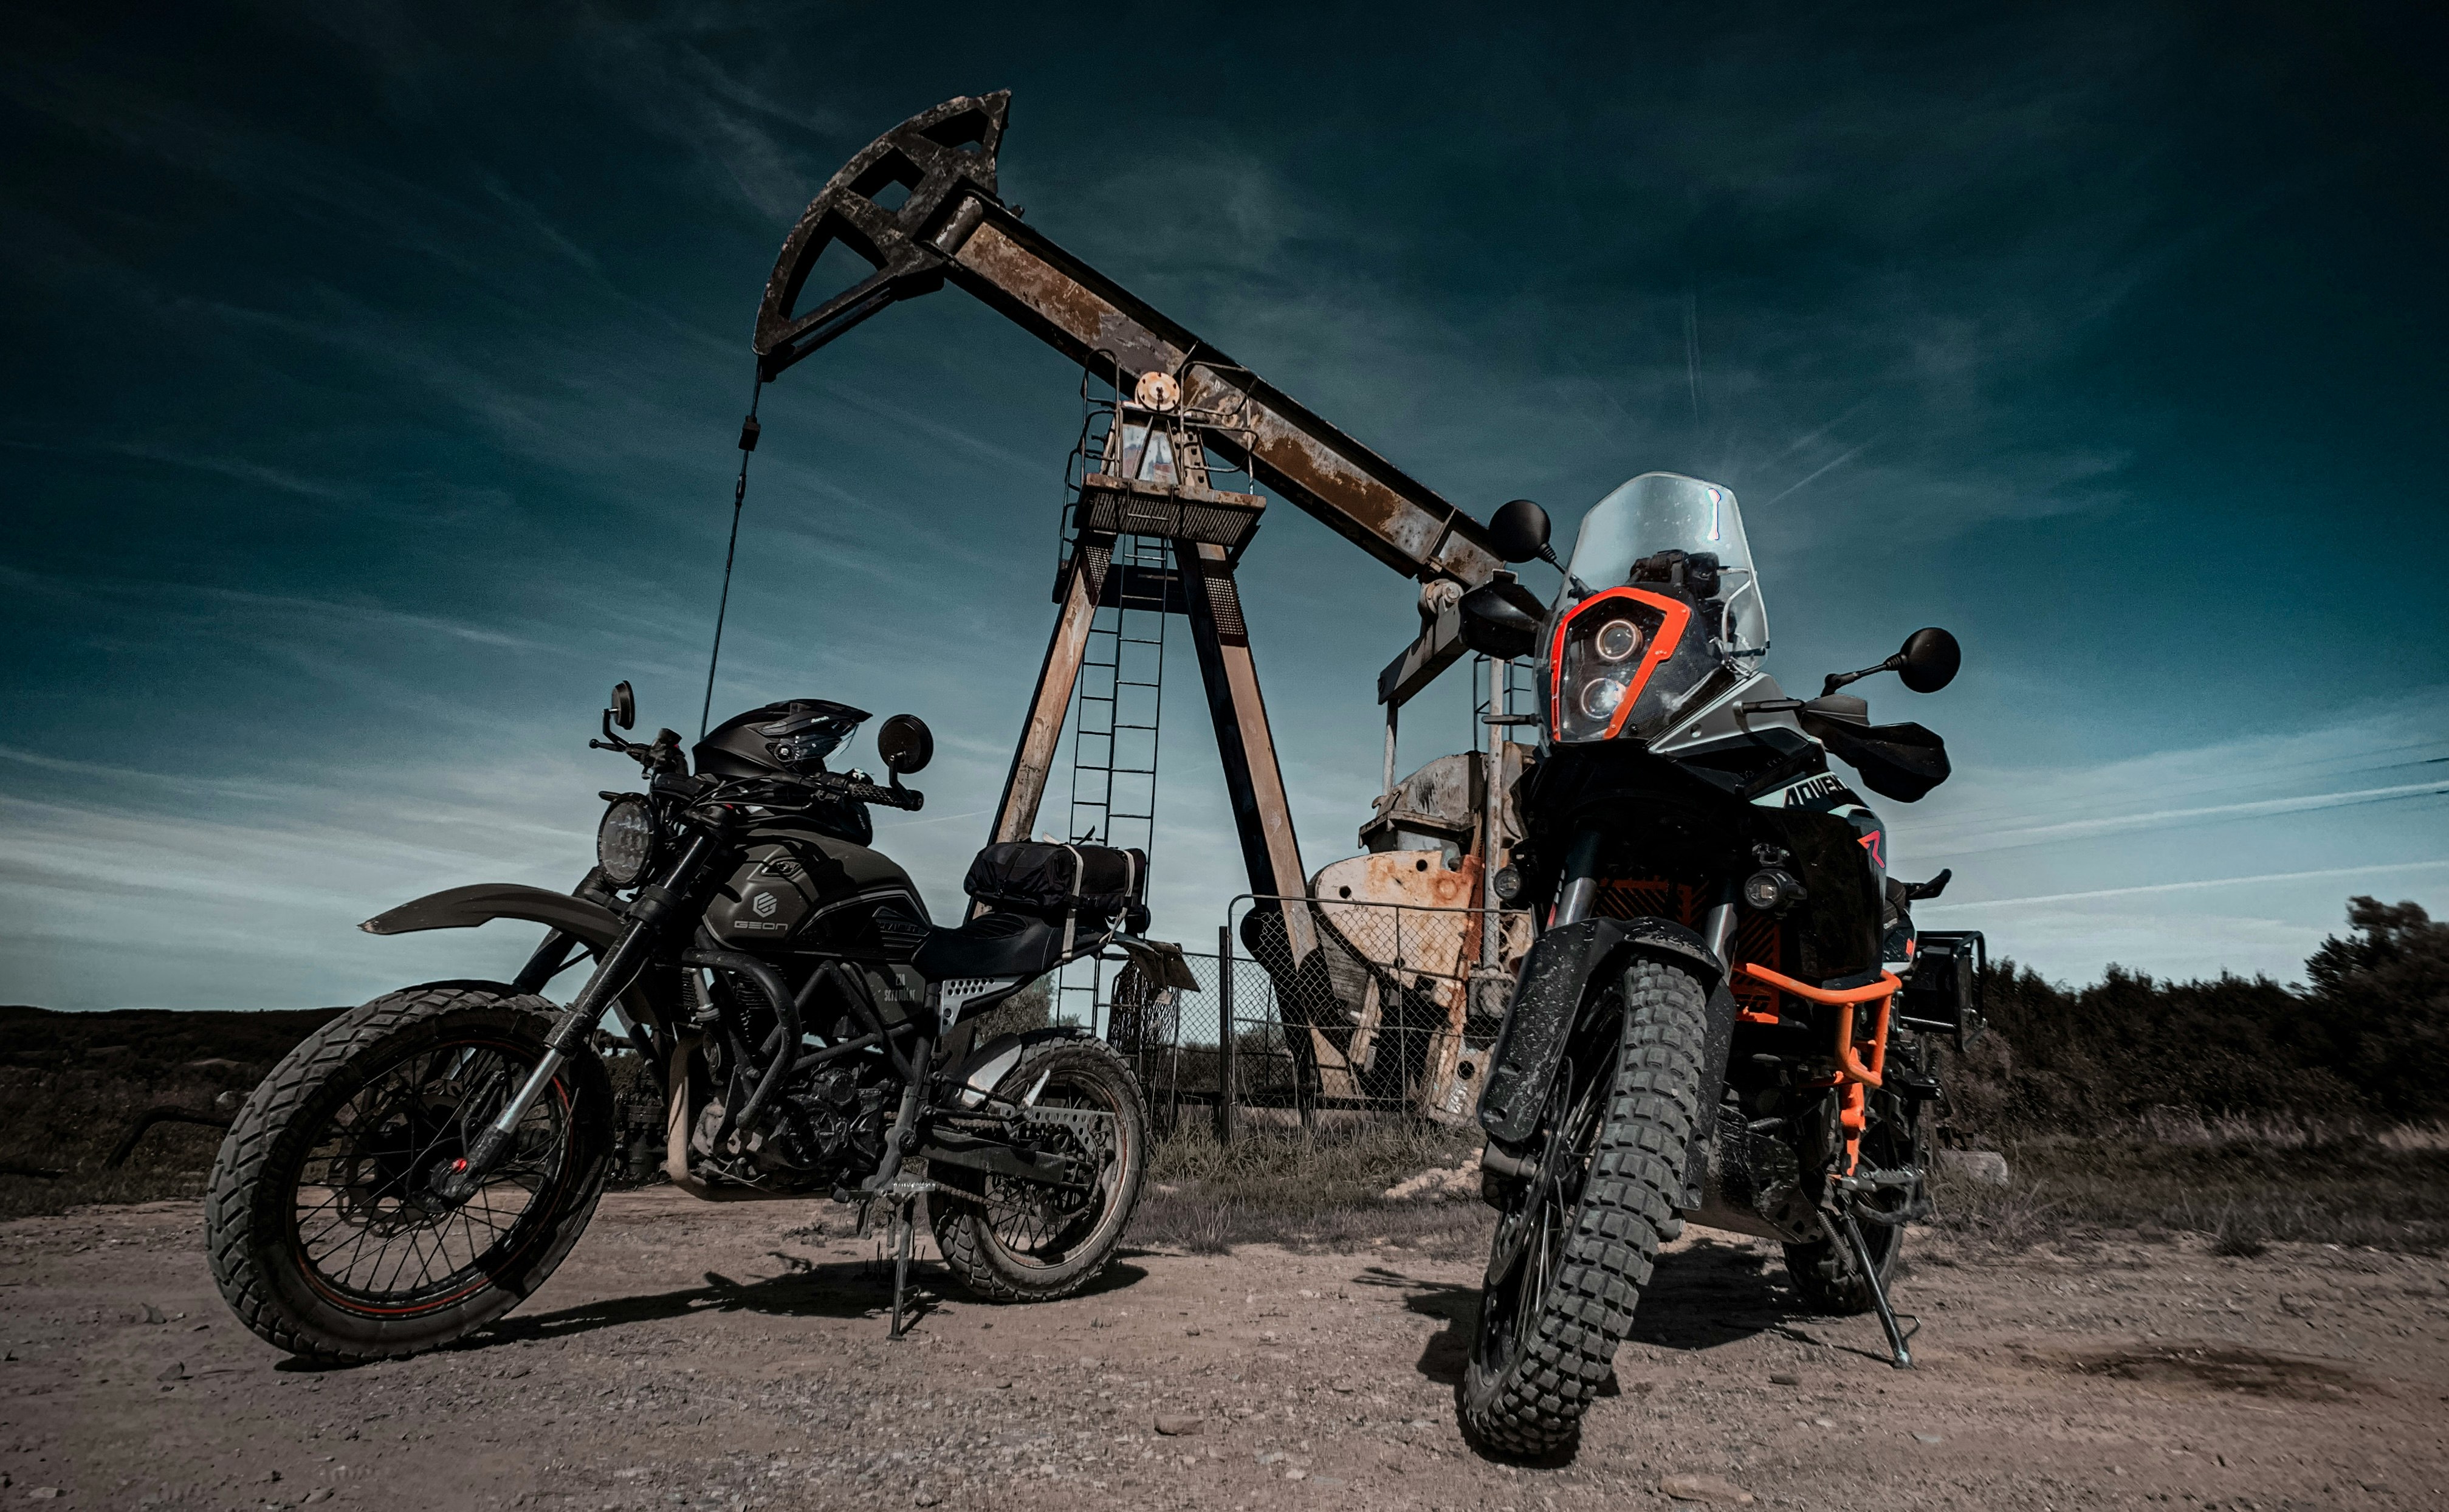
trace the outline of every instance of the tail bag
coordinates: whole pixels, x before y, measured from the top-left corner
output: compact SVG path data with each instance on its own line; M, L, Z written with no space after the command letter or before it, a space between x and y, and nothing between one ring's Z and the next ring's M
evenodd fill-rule
M970 898L990 907L1032 914L1054 921L1071 914L1084 919L1145 918L1147 860L1145 851L1091 845L1021 842L991 844L979 852L969 869L963 887Z

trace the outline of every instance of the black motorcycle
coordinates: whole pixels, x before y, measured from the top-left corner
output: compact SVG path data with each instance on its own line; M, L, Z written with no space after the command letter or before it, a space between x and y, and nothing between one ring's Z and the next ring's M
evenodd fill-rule
M1871 726L1865 702L1837 689L1875 671L1895 670L1919 693L1946 687L1961 659L1953 636L1926 628L1880 667L1828 677L1819 699L1791 699L1760 669L1769 643L1760 587L1732 492L1688 477L1654 473L1630 480L1589 513L1569 563L1549 550L1547 516L1527 499L1505 506L1491 527L1509 561L1547 560L1566 580L1543 620L1510 580L1476 589L1462 603L1466 640L1492 656L1538 655L1543 724L1539 755L1515 794L1528 834L1495 885L1509 905L1534 909L1544 926L1518 977L1479 1103L1486 1198L1500 1212L1458 1410L1467 1436L1495 1453L1536 1457L1569 1449L1630 1327L1658 1246L1689 1221L1781 1241L1796 1292L1816 1309L1879 1313L1899 1367L1911 1354L1886 1296L1908 1222L1925 1213L1934 1039L1977 1033L1978 935L1916 933L1909 903L1939 893L1948 874L1913 885L1887 877L1884 826L1828 760L1846 762L1872 792L1910 803L1946 778L1941 740L1919 725Z
M868 715L820 699L771 704L725 722L694 746L694 771L672 730L631 743L635 701L621 683L593 746L627 753L644 768L645 792L607 792L594 865L572 894L501 883L456 888L406 903L361 925L378 936L519 919L549 930L513 981L445 980L395 991L338 1018L298 1047L253 1091L222 1145L209 1184L207 1250L222 1294L250 1329L283 1350L338 1360L400 1356L439 1347L500 1316L544 1283L586 1229L607 1179L615 1138L611 1079L596 1049L602 1020L614 1019L666 1107L665 1172L699 1197L831 1197L897 1214L896 1331L916 1207L922 1197L943 1257L960 1284L989 1301L1043 1301L1078 1291L1108 1265L1137 1201L1148 1150L1140 1089L1126 1062L1082 1029L1057 1026L976 1042L979 1016L1065 962L1113 946L1144 955L1146 855L1088 845L994 844L980 852L966 880L974 916L955 929L935 926L903 869L873 849L869 804L916 811L923 798L901 784L933 755L926 725L901 714L878 727L887 784L824 765ZM543 996L552 979L584 960L592 966L564 1008Z

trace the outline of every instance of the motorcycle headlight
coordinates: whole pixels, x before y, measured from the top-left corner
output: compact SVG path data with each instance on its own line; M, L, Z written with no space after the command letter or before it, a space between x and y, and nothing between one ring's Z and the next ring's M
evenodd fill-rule
M634 885L646 876L654 860L659 835L651 806L644 797L627 794L610 802L600 824L597 841L598 864L610 883L621 888Z
M1610 739L1619 733L1657 667L1671 656L1691 616L1690 607L1676 598L1630 588L1616 588L1595 594L1574 607L1557 626L1551 649L1552 677L1551 727L1556 740L1569 743Z
M1601 625L1591 642L1600 661L1611 664L1623 662L1639 650L1645 639L1641 626L1629 618L1613 618Z

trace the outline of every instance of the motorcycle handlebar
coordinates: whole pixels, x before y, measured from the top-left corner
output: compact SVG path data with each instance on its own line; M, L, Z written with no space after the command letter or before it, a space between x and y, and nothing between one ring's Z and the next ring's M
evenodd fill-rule
M923 795L909 789L880 785L825 772L807 779L810 785L856 801L912 811L918 811L923 806Z
M740 790L752 793L757 787L792 787L819 792L833 797L916 812L924 805L923 794L905 788L880 785L832 773L821 772L811 774L778 774L740 780Z

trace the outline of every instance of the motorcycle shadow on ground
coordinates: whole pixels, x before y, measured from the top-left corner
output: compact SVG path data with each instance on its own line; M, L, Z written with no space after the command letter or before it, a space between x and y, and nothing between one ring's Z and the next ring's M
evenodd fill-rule
M1803 1305L1785 1277L1781 1264L1745 1242L1700 1235L1690 1245L1660 1254L1641 1299L1629 1341L1677 1351L1700 1351L1772 1332L1810 1345L1859 1354L1885 1365L1887 1357L1811 1335L1803 1328L1825 1319ZM1478 1324L1479 1286L1423 1281L1374 1265L1357 1278L1359 1284L1401 1289L1407 1309L1447 1325L1428 1340L1415 1367L1423 1377L1449 1386L1461 1383ZM1612 1375L1600 1393L1604 1397L1620 1394Z
M563 1339L602 1329L667 1322L704 1312L751 1312L781 1317L874 1321L880 1334L889 1325L892 1292L892 1264L870 1259L820 1263L777 1250L769 1254L786 1268L781 1275L742 1282L708 1270L701 1285L647 1294L606 1298L547 1312L514 1312L476 1333L445 1347L443 1352L481 1350L496 1347ZM951 1283L940 1262L913 1261L904 1298L904 1327L915 1328L950 1301L974 1301ZM1147 1276L1145 1269L1117 1257L1098 1279L1072 1296L1094 1297L1128 1288ZM285 1370L354 1369L354 1365L338 1365L290 1358L275 1367Z

